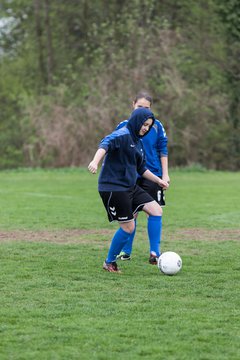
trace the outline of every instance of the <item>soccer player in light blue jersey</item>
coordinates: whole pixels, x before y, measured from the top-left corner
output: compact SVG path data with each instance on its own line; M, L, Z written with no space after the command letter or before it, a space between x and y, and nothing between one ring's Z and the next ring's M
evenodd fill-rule
M146 156L146 165L149 170L157 176L169 184L170 180L168 172L168 150L167 146L168 140L165 129L160 121L155 119L154 124L147 135L140 141L142 141ZM153 182L140 176L138 177L137 184L153 197L152 198L158 202L161 207L165 205L165 199L164 188ZM135 98L133 102L133 109L142 108L150 109L152 104L152 98L147 92L140 92ZM132 248L136 230L136 225L135 230L131 235L129 239L118 256L119 259L124 260L130 260L131 258ZM160 254L154 251L154 246L150 243L151 236L150 236L152 229L148 227L149 240L150 244L150 252L149 263L154 265L157 264L158 258ZM117 129L127 126L127 119L118 125Z

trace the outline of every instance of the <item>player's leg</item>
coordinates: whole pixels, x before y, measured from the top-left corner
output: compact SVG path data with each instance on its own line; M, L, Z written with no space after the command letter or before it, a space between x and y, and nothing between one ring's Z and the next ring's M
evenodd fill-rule
M149 262L154 265L156 265L157 264L158 258L160 255L160 247L162 228L162 210L160 206L155 200L144 205L143 210L145 212L148 214L148 233L150 248L150 255Z
M149 194L140 187L136 185L133 204L134 213L143 210L148 216L148 231L150 247L150 258L148 262L156 264L160 253L161 228L162 222L161 223L162 210L159 204L155 201L153 199Z
M104 269L111 272L119 272L117 267L116 260L117 256L126 243L130 235L135 229L134 218L133 218L131 202L128 192L99 192L107 212L108 216L110 222L114 221L118 221L120 228L116 232L113 237L109 249L108 254L103 266Z
M130 236L126 244L123 248L118 256L118 259L123 260L130 260L131 258L133 243L135 237L137 225L137 219L138 213L136 213L135 216L135 229L133 233ZM144 187L145 185L144 180L147 180L143 178L139 178L137 182L137 184L147 192L148 192ZM146 185L148 189L149 187L149 183L147 183ZM143 187L142 185L143 182ZM150 183L152 183L151 181Z
M116 262L117 256L125 244L127 242L130 235L134 230L135 226L134 224L134 220L129 221L131 222L123 223L119 223L120 227L115 233L111 241L111 245L110 245L107 257L105 261L107 264L111 263Z
M126 243L117 257L119 259L124 261L129 260L131 259L131 255L132 251L133 243L136 231L137 221L137 213L135 216L134 223L135 221L135 226L134 230L130 235L127 242Z
M161 227L162 219L158 220L159 221L154 221L154 219L149 217L148 211L146 211L146 212L148 219L148 233L150 249L150 255L149 262L155 264L157 263L157 259L160 253L161 230ZM162 188L157 184L147 179L143 178L139 178L138 183L138 185L148 193L161 207L165 205L164 192ZM159 230L160 231L159 240L157 241L154 235L155 234L159 234ZM158 213L162 213L158 206L156 209ZM160 226L160 230L159 229Z

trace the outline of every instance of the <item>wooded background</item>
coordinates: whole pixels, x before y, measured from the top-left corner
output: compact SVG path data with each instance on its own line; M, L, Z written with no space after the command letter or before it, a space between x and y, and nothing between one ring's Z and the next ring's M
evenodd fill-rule
M101 138L114 129L118 122L128 118L132 109L132 100L139 90L149 91L154 99L153 110L156 116L165 126L169 140L169 166L187 166L196 164L213 169L240 170L240 0L68 0L2 0L0 7L0 59L1 69L0 92L0 168L28 167L61 167L86 165L94 154Z

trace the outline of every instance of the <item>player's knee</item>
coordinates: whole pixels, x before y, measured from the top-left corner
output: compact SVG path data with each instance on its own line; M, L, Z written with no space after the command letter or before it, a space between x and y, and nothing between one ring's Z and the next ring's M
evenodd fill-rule
M130 224L129 225L127 232L129 232L131 234L134 232L135 228L135 223L134 222Z
M124 231L129 233L130 234L134 232L135 228L135 223L134 221L130 221L132 222L123 223L120 225L121 227Z
M148 215L157 216L162 216L162 209L160 205L155 201L152 202L147 204L146 204L143 209Z
M157 215L155 216L162 216L163 211L162 210L161 206L158 204L156 205L158 205L156 209Z

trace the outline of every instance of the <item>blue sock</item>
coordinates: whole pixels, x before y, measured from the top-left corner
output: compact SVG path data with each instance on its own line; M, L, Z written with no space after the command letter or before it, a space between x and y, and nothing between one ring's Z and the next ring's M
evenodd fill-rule
M119 228L116 232L112 239L112 240L108 253L106 260L107 264L108 263L116 261L116 257L120 252L128 240L130 235L130 233L126 232L121 228Z
M150 247L150 252L153 252L157 255L155 256L160 256L160 243L161 239L162 221L162 217L160 216L149 216L148 219L148 232Z
M136 231L136 227L137 223L135 218L134 222L135 220L135 227L134 232L130 234L129 238L124 246L121 251L125 252L126 254L131 255L132 251L132 247Z

